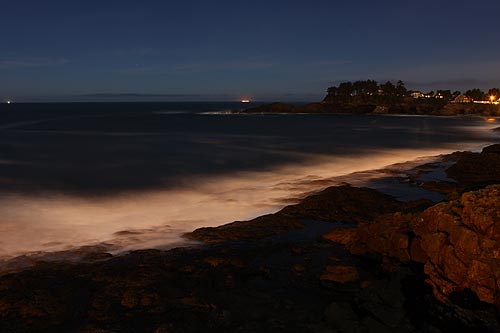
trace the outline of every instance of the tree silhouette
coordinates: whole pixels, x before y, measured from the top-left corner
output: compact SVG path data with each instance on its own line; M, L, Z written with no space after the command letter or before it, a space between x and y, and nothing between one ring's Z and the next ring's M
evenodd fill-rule
M475 101L485 100L486 98L486 96L484 92L477 88L474 89L466 91L465 95Z

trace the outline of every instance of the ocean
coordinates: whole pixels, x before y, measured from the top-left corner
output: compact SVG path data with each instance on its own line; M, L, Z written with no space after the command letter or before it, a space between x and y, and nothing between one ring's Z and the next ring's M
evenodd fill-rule
M250 105L231 102L190 103L103 103L13 104L0 106L0 259L6 260L21 255L38 255L73 250L85 246L99 246L113 253L145 248L167 248L190 244L180 236L201 226L216 226L273 212L313 191L341 182L362 185L381 174L375 171L397 163L412 161L424 162L434 156L460 150L476 150L486 145L498 142L498 135L490 130L500 125L479 117L374 116L326 115L257 115L227 114L228 110L241 109Z

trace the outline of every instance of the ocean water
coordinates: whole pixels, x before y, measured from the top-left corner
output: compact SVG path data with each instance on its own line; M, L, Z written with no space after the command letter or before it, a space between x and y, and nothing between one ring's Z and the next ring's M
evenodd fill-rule
M426 158L458 150L473 150L498 141L498 137L491 129L500 125L478 117L352 116L344 115L248 115L226 114L227 110L243 108L241 103L213 103L138 103L16 104L0 106L0 259L6 260L16 256L65 251L88 245L100 246L113 253L149 247L166 248L187 244L181 235L198 227L220 225L237 220L244 220L275 211L311 192L343 180L361 186L365 180L377 177L377 173L365 171L380 169L392 164Z

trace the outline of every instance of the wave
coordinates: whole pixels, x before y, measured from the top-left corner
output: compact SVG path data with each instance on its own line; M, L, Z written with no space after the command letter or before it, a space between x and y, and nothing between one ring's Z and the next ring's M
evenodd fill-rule
M192 177L190 183L179 189L132 192L111 197L95 199L71 196L60 193L48 193L42 197L12 193L0 196L0 232L2 236L0 243L0 258L6 260L18 256L51 253L75 251L84 246L99 246L108 252L115 253L148 248L168 248L193 244L182 238L182 234L200 227L218 226L237 220L247 220L257 216L274 212L286 205L296 202L308 194L332 185L347 183L357 186L367 185L403 199L414 194L398 188L393 176L415 165L438 160L435 156L451 152L455 149L450 146L433 149L399 149L375 151L359 156L342 156L308 155L309 159L300 164L292 164L266 171L252 172L240 172L235 174L209 177ZM478 142L461 144L462 149L478 149ZM379 180L392 175L392 183L386 183ZM413 161L403 164L393 164L404 161Z

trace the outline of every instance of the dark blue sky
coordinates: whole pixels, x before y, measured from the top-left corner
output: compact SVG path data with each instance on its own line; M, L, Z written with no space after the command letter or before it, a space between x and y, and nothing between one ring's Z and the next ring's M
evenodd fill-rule
M87 94L162 94L161 99L199 100L210 99L229 100L245 96L261 100L314 100L322 97L326 88L343 80L370 79L381 81L403 79L409 88L425 90L444 88L461 90L474 87L486 88L500 85L500 0L454 1L450 0L412 1L254 0L185 0L179 1L77 0L2 0L0 19L0 99L78 99Z

